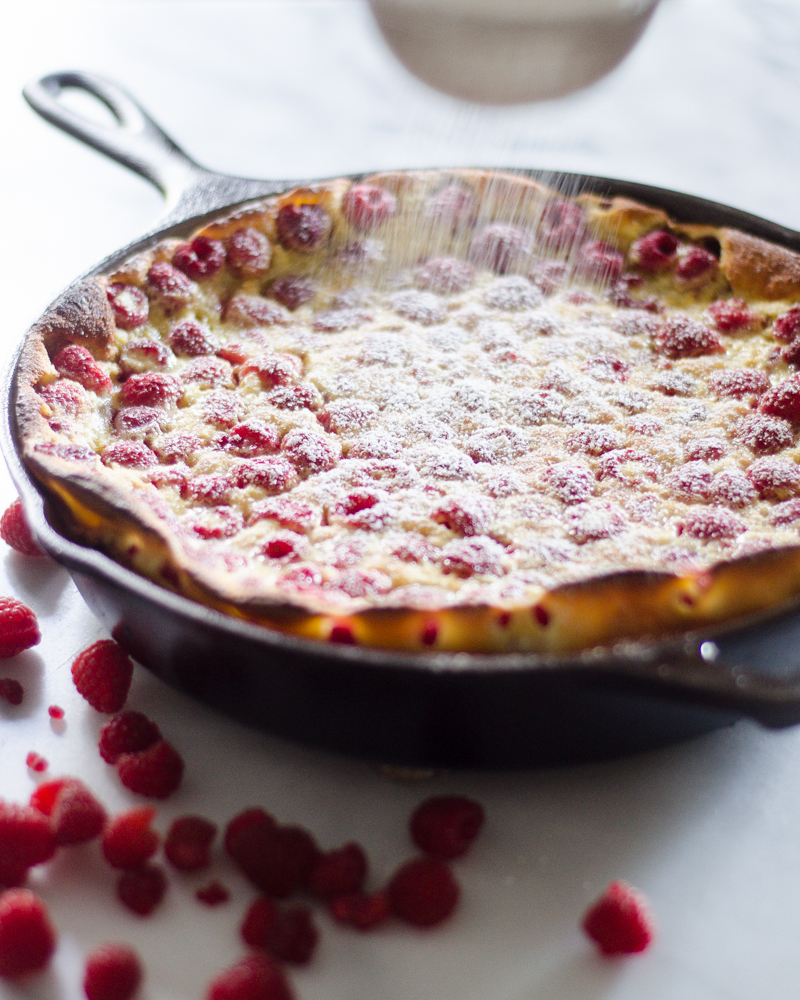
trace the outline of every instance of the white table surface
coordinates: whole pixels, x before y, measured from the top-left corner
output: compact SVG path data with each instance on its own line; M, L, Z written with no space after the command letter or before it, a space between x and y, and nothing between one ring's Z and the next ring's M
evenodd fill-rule
M358 0L105 0L94 2L28 0L0 12L0 139L2 350L4 358L54 295L91 264L158 223L160 199L144 182L41 122L19 96L25 80L58 69L83 69L106 75L132 91L186 150L211 169L280 179L393 166L476 164L535 166L617 176L688 191L800 228L800 4L747 0L665 0L629 61L590 91L546 105L500 110L462 106L416 83L391 59ZM464 900L453 921L429 935L390 925L369 936L338 929L321 913L322 942L312 965L292 977L299 1000L745 1000L795 1000L800 994L800 729L767 733L748 721L680 746L611 763L541 772L438 775L421 785L391 783L371 764L291 745L221 719L137 668L128 705L152 716L189 762L181 791L160 807L156 825L163 833L174 816L197 811L221 824L246 805L262 804L283 821L307 824L326 848L356 837L367 847L378 883L411 853L403 827L413 805L429 793L455 792L480 798L489 816L483 838L457 869ZM141 1000L200 1000L211 977L243 953L236 930L253 892L218 852L212 874L232 889L232 902L212 910L195 903L192 891L210 876L174 877L164 905L147 921L126 913L113 898L113 878L94 844L65 850L29 880L47 901L60 936L51 969L16 986L0 983L0 998L79 999L83 955L102 940L127 939L140 950L148 973ZM27 696L18 709L0 702L0 798L25 801L36 783L24 760L31 749L50 760L48 776L78 774L113 813L135 804L95 749L101 718L72 690L69 667L75 653L105 633L85 608L65 570L6 551L0 553L0 593L17 595L36 609L44 636L40 646L0 665L0 675L20 678ZM577 927L583 910L613 877L628 880L648 895L660 930L656 944L643 955L620 961L599 959ZM46 710L54 702L67 711L63 725L52 724ZM14 490L4 471L0 475L0 504L10 501Z

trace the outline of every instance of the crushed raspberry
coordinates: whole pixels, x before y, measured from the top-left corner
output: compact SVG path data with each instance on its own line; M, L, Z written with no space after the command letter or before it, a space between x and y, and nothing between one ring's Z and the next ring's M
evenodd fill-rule
M123 375L139 374L159 369L166 369L174 357L172 351L163 343L147 338L130 340L122 347L119 357L119 366Z
M143 977L141 962L136 952L129 945L118 943L109 943L97 947L86 958L83 986L87 1000L130 1000L139 987Z
M158 261L152 265L147 275L147 288L151 298L158 303L166 314L175 313L191 301L193 294L193 285L186 275L166 261Z
M167 890L167 878L162 868L151 864L146 864L134 869L123 871L117 883L117 896L122 903L133 912L141 916L147 916L155 910L162 900Z
M29 527L21 499L17 498L6 509L0 518L0 537L13 549L22 554L35 557L41 557L46 555L35 541Z
M623 442L621 435L616 430L599 425L586 425L567 435L565 443L569 450L575 452L582 452L596 457L610 451L620 449Z
M772 334L776 341L787 343L793 341L800 333L800 306L794 306L774 319L772 329Z
M701 247L692 246L679 254L675 270L676 279L681 283L693 285L715 276L718 270L719 264L717 257Z
M470 262L451 257L431 258L418 266L414 272L414 282L417 288L440 294L452 294L464 291L472 285L475 275L475 267Z
M240 379L251 372L256 373L265 387L285 386L301 375L302 371L302 361L294 355L280 354L262 354L248 360L242 367L240 373Z
M599 282L612 282L619 278L623 268L624 262L624 255L606 242L599 240L585 242L578 250L575 263L578 272L593 280Z
M12 804L0 800L0 889L21 884L25 879L28 869L49 860L55 852L57 846L50 819L34 806Z
M174 376L156 372L134 373L123 384L120 391L120 402L125 406L168 406L178 401L183 393L183 388L179 380Z
M24 688L18 680L10 678L0 678L0 697L11 705L16 706L21 704L24 699Z
M710 391L718 397L743 398L747 396L762 396L770 387L769 377L763 372L751 369L730 369L717 372L709 378L708 385Z
M253 952L219 974L210 984L206 996L206 1000L295 1000L295 996L278 963L265 952Z
M301 472L316 473L332 469L337 463L341 453L341 445L337 442L315 434L300 427L296 427L289 431L281 442L281 451L292 464Z
M342 201L342 213L347 221L356 229L362 231L370 231L387 220L395 213L397 206L397 200L395 196L384 188L376 185L362 184L353 185L346 193Z
M111 282L107 288L107 297L113 311L116 324L119 328L127 331L137 328L147 322L149 311L149 302L144 291L139 287L118 282Z
M409 829L412 841L425 853L431 857L444 861L462 857L468 850L480 831L485 819L484 809L479 803L462 796L438 796L427 799L414 810L409 821Z
M101 757L109 764L115 764L121 754L137 752L147 749L160 739L161 734L157 725L140 712L129 710L115 715L100 728L99 749Z
M431 858L420 858L408 862L399 868L390 881L387 888L390 911L400 919L415 926L428 928L440 924L452 914L460 898L460 889L448 866L439 860Z
M504 223L492 223L480 230L473 238L470 249L470 259L477 264L488 268L499 274L504 274L520 263L530 254L531 240L529 234L518 226Z
M48 963L56 947L56 937L45 903L29 890L13 888L0 895L0 978L12 980L42 970Z
M188 243L180 244L175 251L172 259L173 265L197 282L212 277L220 271L225 262L226 255L224 246L221 242L202 235L198 235Z
M330 216L321 205L314 203L302 203L298 204L288 203L280 209L277 216L277 232L280 243L288 249L304 253L310 253L319 247L327 237L331 224Z
M623 882L616 881L609 884L604 893L586 913L582 922L583 931L598 945L599 950L606 955L638 953L646 949L653 939L655 928L646 903L641 894Z
M260 231L251 227L245 227L235 231L226 241L226 251L228 268L239 278L250 278L257 277L266 272L270 265L272 257L272 250L266 236Z
M234 427L228 432L222 435L216 442L222 450L243 457L252 457L277 452L280 446L280 436L276 428L265 423L261 420L253 418Z
M794 421L800 421L800 373L790 375L761 396L759 404L759 410L764 413Z
M771 454L791 446L794 440L793 428L789 421L781 418L756 413L747 415L736 421L732 430L732 436L750 448L758 454Z
M180 785L184 769L184 761L172 745L163 739L142 751L121 754L117 761L117 770L122 784L132 792L152 798L164 799L174 793Z
M284 306L293 311L301 305L311 301L316 293L316 284L311 278L301 275L288 275L275 280L269 287L269 295Z
M452 531L464 535L482 535L487 533L491 520L492 510L488 502L483 497L450 497L433 510L431 514L432 520L447 527Z
M200 902L211 907L217 906L228 902L230 898L230 893L222 884L217 881L213 881L195 891L195 897Z
M208 330L204 329L198 323L191 320L184 320L172 328L168 338L170 346L176 355L186 357L194 357L213 354L217 346Z
M59 721L63 720L65 716L65 712L63 708L57 705L52 705L48 707L48 714L51 719L55 721Z
M366 879L368 864L365 852L359 844L351 842L338 849L322 854L308 877L307 886L310 892L323 899L328 900L346 894L360 892Z
M60 845L71 845L85 842L99 836L106 822L106 811L84 784L76 779L68 779L56 794L51 815L51 820L56 841Z
M665 230L655 230L640 238L633 243L630 250L630 258L632 265L649 274L655 274L668 270L675 262L679 241L677 237Z
M32 610L22 602L13 597L0 597L0 658L11 658L39 643L41 639L37 618Z
M701 323L680 315L665 320L660 326L655 338L656 348L666 356L672 358L693 357L721 352L724 349L715 330Z
M119 465L127 468L142 469L148 468L158 464L158 458L151 448L143 442L133 441L116 441L103 448L100 454L100 458L104 465Z
M794 462L780 458L766 457L753 462L746 471L747 476L762 498L775 499L786 499L800 491L800 467Z
M748 329L752 329L761 324L760 317L749 309L743 299L736 298L714 300L707 309L717 329L725 333L730 333Z
M53 359L53 365L62 376L80 383L85 389L101 394L111 388L112 382L107 373L98 365L93 356L86 348L78 345L70 344L61 349Z
M167 859L175 868L184 871L196 871L209 867L211 863L210 848L217 831L216 825L202 816L182 816L173 821L168 831L164 845L164 852Z
M502 562L505 551L503 546L488 536L473 536L461 539L455 539L445 544L440 551L441 568L445 574L451 573L463 578L483 574L496 574L502 572Z
M424 216L433 222L449 226L455 231L465 223L471 220L477 208L474 196L470 191L456 184L450 184L431 195L426 201L424 207Z
M26 766L36 773L42 773L47 770L49 765L47 760L39 754L31 750L26 757Z
M368 895L356 893L344 895L330 900L328 909L331 915L337 922L354 928L361 931L367 931L385 922L390 914L389 901L386 893L381 891Z
M568 504L578 503L586 500L594 493L594 477L588 468L562 462L552 465L547 469L544 479L551 492L559 499Z
M181 372L180 377L183 382L189 384L196 384L204 388L213 388L232 385L233 373L230 363L220 358L203 357L194 358Z
M222 312L222 320L241 328L264 327L279 325L286 325L291 317L287 310L276 302L262 296L243 293L236 293L225 305ZM218 355L234 364L238 362L222 348Z
M747 530L747 525L728 510L721 507L712 507L705 509L694 511L678 524L678 534L685 534L700 540L717 540L730 539L738 536Z
M125 704L133 675L133 663L123 649L114 640L100 640L80 653L75 659L72 665L72 677L78 691L93 708L100 712L107 713L119 712Z
M146 806L131 809L112 818L103 831L101 846L104 857L111 866L118 869L127 870L139 868L155 854L159 845L159 835L152 828L151 824L156 814L156 808Z

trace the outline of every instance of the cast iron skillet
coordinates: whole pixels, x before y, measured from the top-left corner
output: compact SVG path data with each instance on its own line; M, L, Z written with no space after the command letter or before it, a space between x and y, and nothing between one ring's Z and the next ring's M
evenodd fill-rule
M664 640L631 642L568 656L392 653L302 640L232 618L168 592L91 549L73 543L59 531L61 512L52 498L41 494L19 459L14 416L16 359L5 374L2 435L5 455L34 532L44 548L69 570L89 607L136 659L170 684L247 723L294 740L385 762L412 766L511 767L588 761L666 745L748 716L774 728L800 722L800 599L779 611ZM190 159L129 96L107 81L84 73L64 72L43 78L25 88L27 101L49 121L145 177L168 197L169 212L161 227L98 265L91 274L111 268L164 236L186 235L221 209L296 186L302 181L259 181L210 173ZM603 195L625 195L663 208L676 219L737 227L800 252L800 234L713 202L640 184L581 175L565 175L564 183ZM104 129L70 112L58 100L65 87L91 93L112 111L117 125Z

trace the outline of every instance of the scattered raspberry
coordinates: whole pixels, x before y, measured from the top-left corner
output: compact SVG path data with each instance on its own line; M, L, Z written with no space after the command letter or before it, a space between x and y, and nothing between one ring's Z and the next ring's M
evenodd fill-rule
M81 345L69 344L61 349L53 358L53 364L59 374L66 378L76 381L86 389L101 394L111 388L112 382L107 373L98 365L90 351Z
M794 421L800 421L800 373L790 375L764 394L761 398L759 404L759 410L764 413Z
M166 314L170 314L178 311L191 300L193 292L192 283L185 274L166 261L158 261L151 266L147 276L148 291L154 300L159 303Z
M9 505L0 518L0 537L14 550L25 555L39 557L46 555L35 541L29 527L21 500L18 498Z
M276 219L279 242L288 249L304 253L308 253L316 249L326 238L331 225L331 219L327 212L321 205L314 203L289 204L284 205L279 211Z
M48 817L33 806L6 803L0 800L0 888L20 885L24 880L29 868L49 860L55 852L57 846L53 830Z
M51 815L51 820L56 841L60 845L71 845L85 842L99 836L106 822L106 811L83 783L76 779L69 779L56 794Z
M308 890L323 899L328 900L339 896L360 892L366 879L368 864L365 852L359 844L351 842L338 849L322 854L310 874L308 880Z
M648 274L654 274L668 270L675 262L679 241L677 237L665 230L656 230L636 240L630 248L630 260L633 265Z
M409 822L409 829L412 840L422 851L434 858L445 861L463 856L479 833L485 819L483 807L479 803L461 796L440 796L427 799L414 810Z
M209 867L211 863L210 847L218 829L215 824L200 816L185 816L174 819L165 838L164 851L167 860L176 868L183 871L196 871Z
M36 617L33 611L22 602L12 597L0 597L0 658L10 658L29 648L38 644L41 639L41 635Z
M224 971L211 982L205 1000L295 1000L294 994L283 972L277 962L265 953L257 952L248 955Z
M206 905L211 907L223 904L230 899L230 893L222 884L217 881L213 881L195 891L195 896L198 900Z
M11 889L0 895L0 978L15 979L41 970L46 966L56 947L56 937L45 905L34 893L24 889Z
M268 270L272 257L272 251L268 240L262 232L252 227L247 227L236 230L226 241L228 267L237 277L244 278L258 277Z
M251 905L239 930L243 939L250 946L267 950L276 958L282 961L300 965L307 964L310 960L320 935L313 922L310 910L306 907L296 907L281 909L268 897L260 897Z
M37 773L42 773L46 771L49 765L47 759L34 751L30 751L26 756L26 766L31 770Z
M134 329L142 325L147 321L149 313L149 303L145 292L139 287L118 282L111 282L107 288L107 296L113 312L116 324L119 328L127 331Z
M389 901L386 892L377 892L370 895L355 893L341 896L329 901L329 911L332 917L339 923L351 926L362 931L367 931L383 923L390 914Z
M120 901L129 909L141 916L147 916L159 905L167 889L167 881L164 871L158 866L146 864L138 868L123 872L117 883L117 895Z
M306 882L319 857L319 850L311 835L300 827L278 827L268 815L259 810L248 810L244 815L234 820L227 830L225 840L227 850L240 869L255 886L273 898L285 898Z
M51 705L48 709L48 714L52 720L57 721L63 720L65 716L65 712L63 708L57 705Z
M184 357L195 357L213 354L217 346L210 332L195 321L189 320L184 320L172 328L168 338L171 347L176 355Z
M316 285L310 277L299 275L287 275L274 281L269 287L269 295L284 306L293 311L303 304L312 300L316 292Z
M701 323L684 316L674 316L664 321L660 326L655 338L655 345L658 350L669 358L693 357L721 352L724 348L715 330Z
M460 889L449 868L442 861L430 858L420 858L408 862L399 868L389 883L387 891L391 913L403 920L418 927L432 927L446 920L454 910L460 895Z
M78 691L95 710L105 713L118 712L125 704L133 676L133 663L123 649L114 640L100 640L79 654L72 664L72 677Z
M11 705L16 706L21 704L24 698L24 690L21 684L18 680L10 678L0 678L0 697Z
M131 1000L143 978L141 963L137 954L129 945L117 943L103 944L93 950L87 958L85 966L84 991L88 1000Z
M276 903L268 897L260 897L251 904L246 913L240 928L240 933L245 943L253 947L268 948L268 941L271 928L278 916L278 908Z
M161 735L158 726L142 713L128 710L113 716L100 728L99 749L101 757L109 764L115 764L121 754L139 752L147 749L160 739Z
M600 951L606 955L637 953L643 951L653 939L655 930L646 902L638 892L623 882L616 881L609 884L605 892L587 912L582 921L583 930L597 944Z
M395 196L384 188L376 185L362 184L353 185L346 193L342 201L342 213L348 222L355 228L361 231L370 231L385 221L395 213L397 205L397 200Z
M184 761L175 749L165 739L161 739L143 751L122 754L117 761L117 770L122 784L132 792L149 797L161 799L166 798L176 791L181 782L184 769Z
M40 813L48 817L52 815L57 797L66 786L75 779L67 777L63 777L40 783L31 794L29 804Z
M158 406L165 407L176 402L182 396L183 388L179 380L174 376L158 372L133 373L123 384L120 391L120 402L125 406Z
M101 843L103 855L112 867L124 870L139 868L155 854L159 844L159 835L152 829L151 824L156 814L156 809L152 807L137 807L113 817L104 830Z
M195 281L200 281L214 276L224 266L226 255L224 245L219 241L211 239L205 236L198 235L189 243L182 244L177 247L173 255L173 264Z

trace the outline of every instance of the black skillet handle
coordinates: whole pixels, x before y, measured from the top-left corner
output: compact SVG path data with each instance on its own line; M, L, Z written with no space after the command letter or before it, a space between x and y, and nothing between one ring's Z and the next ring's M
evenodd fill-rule
M166 198L168 211L167 221L175 222L229 205L275 192L289 186L289 182L272 182L233 177L209 171L190 158L160 127L135 100L116 84L101 77L80 71L55 72L28 83L23 90L23 95L33 109L53 125L122 164L152 183ZM109 126L100 125L69 109L60 99L64 90L78 90L93 96L112 113L116 123Z

